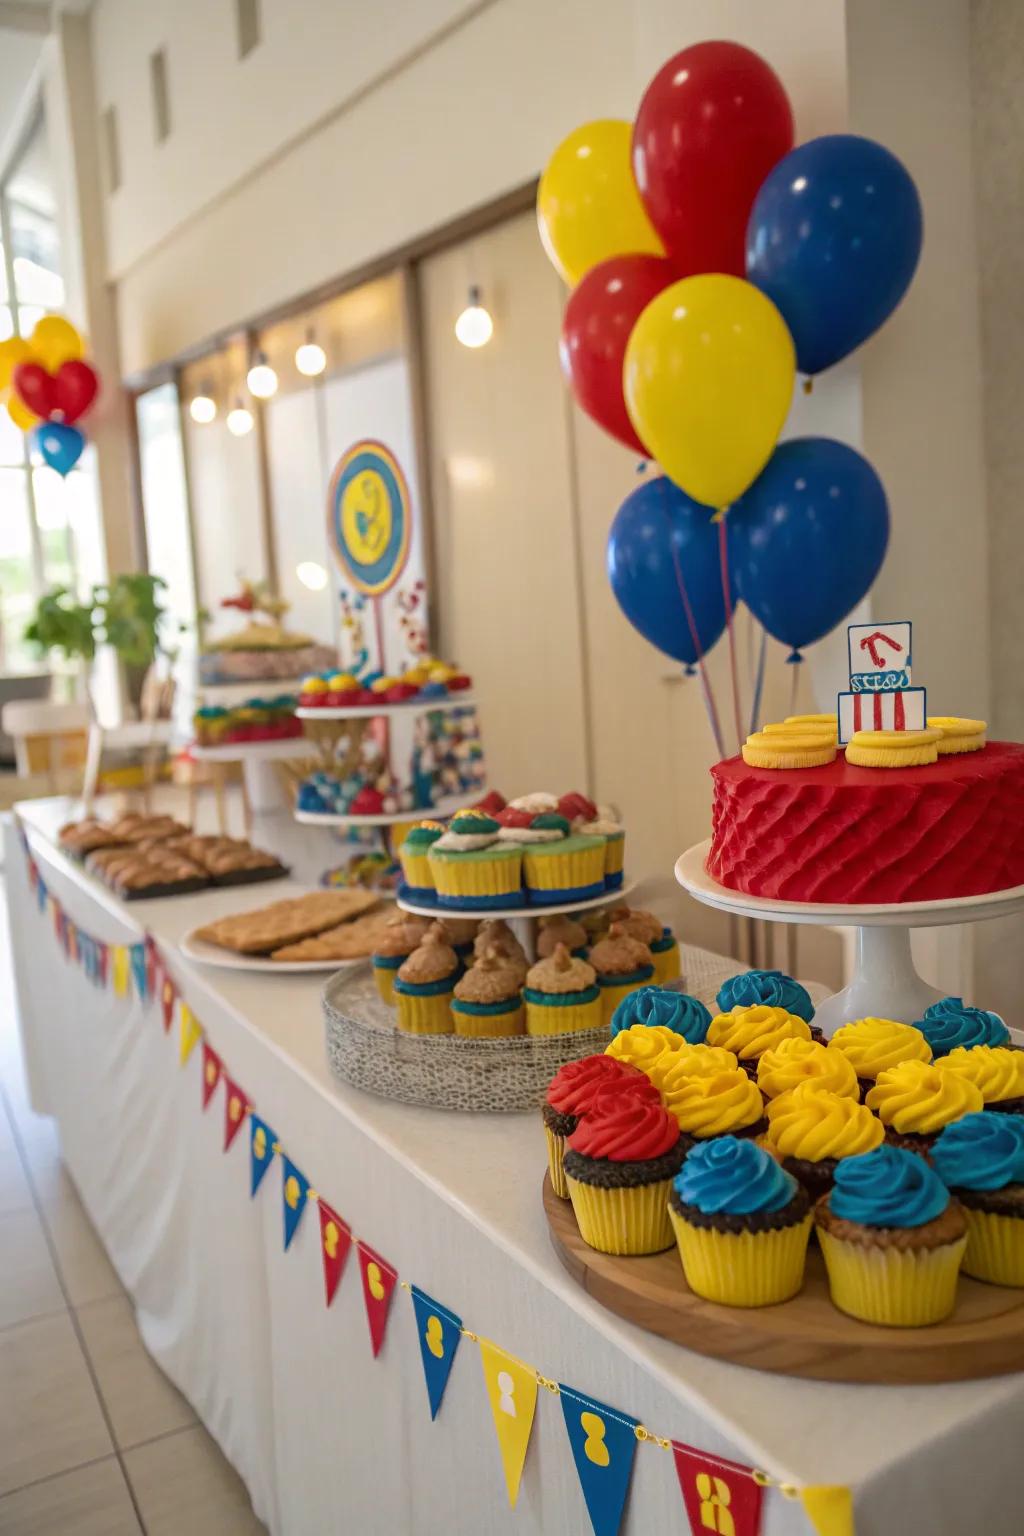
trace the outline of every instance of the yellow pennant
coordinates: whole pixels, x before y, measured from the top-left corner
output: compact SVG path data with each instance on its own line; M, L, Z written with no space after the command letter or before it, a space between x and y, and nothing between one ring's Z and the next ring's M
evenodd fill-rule
M852 1496L848 1487L836 1485L818 1485L805 1487L800 1490L800 1500L818 1536L855 1536Z
M188 1005L182 1000L179 1011L179 1027L180 1031L179 1054L179 1061L182 1066L186 1063L193 1049L203 1033L202 1026Z
M504 1469L510 1507L515 1507L534 1418L537 1395L537 1379L535 1371L507 1354L488 1340L481 1338L479 1342L483 1371Z
M122 998L127 994L130 976L130 961L128 947L120 945L114 945L112 951L111 966L114 992L117 997Z

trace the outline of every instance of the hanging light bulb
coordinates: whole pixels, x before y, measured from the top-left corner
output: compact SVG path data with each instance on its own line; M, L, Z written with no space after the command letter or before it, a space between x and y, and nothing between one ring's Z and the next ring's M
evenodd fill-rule
M460 314L455 323L455 334L460 343L468 348L477 349L487 344L493 335L493 319L489 312L481 303L481 291L478 285L472 285L469 290L469 304Z
M269 365L265 353L261 351L256 354L255 361L248 371L246 382L251 394L258 399L269 399L277 392L278 380L275 370Z
M254 423L252 413L244 406L241 397L237 397L234 406L227 416L226 425L229 431L237 438L245 435L252 430Z
M328 584L328 574L325 568L320 563L313 561L303 561L296 566L296 575L299 581L308 589L312 591L322 591Z
M307 330L305 342L297 348L294 359L297 370L306 377L314 377L322 373L326 366L326 352L315 340L315 333L312 327Z
M215 419L217 412L216 400L204 388L203 392L196 395L189 404L189 412L193 421L198 424L208 424Z

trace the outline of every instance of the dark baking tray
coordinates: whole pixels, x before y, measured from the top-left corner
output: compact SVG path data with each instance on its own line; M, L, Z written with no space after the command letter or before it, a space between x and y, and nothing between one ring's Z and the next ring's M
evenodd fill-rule
M245 870L219 875L211 874L209 878L212 884L219 887L239 886L287 877L290 873L290 867L279 864L262 868Z

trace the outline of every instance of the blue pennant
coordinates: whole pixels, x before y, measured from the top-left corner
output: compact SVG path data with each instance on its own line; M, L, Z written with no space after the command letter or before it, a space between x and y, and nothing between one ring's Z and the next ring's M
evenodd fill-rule
M461 1337L461 1319L448 1309L442 1306L413 1284L411 1291L418 1336L432 1419L435 1419L442 1402L452 1365Z
M254 1115L250 1115L251 1192L251 1197L255 1195L273 1159L276 1143L275 1133L266 1123Z
M288 1249L301 1220L307 1203L307 1198L310 1186L305 1177L282 1152L283 1176L284 1248Z
M626 1500L637 1442L634 1433L638 1420L560 1384L560 1398L572 1453L595 1536L617 1536Z
M146 947L144 941L130 946L130 968L137 996L141 1001L145 1001L147 996L147 976Z
M84 932L80 932L78 942L79 959L87 979L91 982L95 981L96 969L96 957L94 940Z
M37 904L39 912L44 912L46 908L49 894L46 886L41 876L38 881L36 891Z

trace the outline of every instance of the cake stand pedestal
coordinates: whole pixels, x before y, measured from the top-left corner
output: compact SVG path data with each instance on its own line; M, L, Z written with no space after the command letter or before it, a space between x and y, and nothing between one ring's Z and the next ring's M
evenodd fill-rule
M944 995L926 983L915 968L911 951L911 930L987 920L1024 911L1024 886L971 897L903 903L845 905L779 901L747 895L721 886L705 869L710 839L681 854L675 865L675 878L689 893L704 904L735 915L785 923L843 926L855 929L857 938L854 974L848 986L816 1007L815 1021L828 1037L845 1022L873 1015L913 1024L921 1019L927 1007Z

